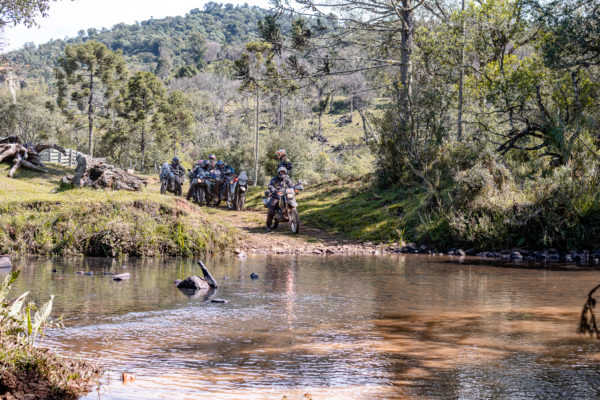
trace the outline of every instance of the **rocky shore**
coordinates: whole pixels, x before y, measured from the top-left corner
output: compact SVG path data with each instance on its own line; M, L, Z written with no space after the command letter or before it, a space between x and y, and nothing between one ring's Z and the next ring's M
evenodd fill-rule
M551 248L535 251L517 248L500 250L501 251L487 251L479 252L473 249L464 250L454 248L450 249L446 252L439 252L435 249L431 249L424 245L419 246L412 244L408 244L394 249L393 252L407 254L422 254L439 255L462 256L473 256L481 258L487 258L515 262L527 262L550 263L554 262L591 264L596 265L600 265L600 248L593 251L588 250L578 251L560 252L556 249Z

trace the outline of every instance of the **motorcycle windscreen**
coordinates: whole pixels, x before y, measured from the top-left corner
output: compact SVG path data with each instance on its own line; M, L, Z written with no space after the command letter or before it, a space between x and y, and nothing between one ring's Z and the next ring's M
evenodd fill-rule
M238 176L239 183L242 185L244 185L247 183L248 177L247 173L245 171L241 171L239 175Z

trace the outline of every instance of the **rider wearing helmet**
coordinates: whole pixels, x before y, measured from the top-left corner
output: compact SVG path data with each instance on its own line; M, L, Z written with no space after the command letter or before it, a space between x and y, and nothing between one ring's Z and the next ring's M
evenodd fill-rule
M267 230L269 230L278 205L279 200L279 196L278 192L283 190L286 188L293 188L294 186L288 175L288 170L282 166L277 169L277 176L271 179L268 186L270 194L270 197L267 204L268 206L267 220L266 221Z
M216 166L216 161L217 163L216 157L214 154L210 154L209 156L208 163L209 164L208 167L210 169L214 169Z
M180 163L181 159L178 157L173 157L172 162L170 166L171 170L180 180L181 182L181 178L185 175L186 170L185 169Z
M291 162L287 158L287 153L285 149L280 149L275 152L275 153L278 159L278 168L282 167L286 168L288 174L290 174L293 166Z

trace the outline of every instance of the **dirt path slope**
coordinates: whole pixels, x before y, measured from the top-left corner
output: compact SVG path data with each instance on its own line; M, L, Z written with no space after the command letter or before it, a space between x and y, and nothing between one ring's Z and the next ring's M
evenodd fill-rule
M387 247L366 243L360 243L342 239L319 229L301 224L299 234L293 234L287 223L282 223L275 231L267 232L265 228L266 212L250 211L239 212L235 211L229 211L223 208L203 207L201 211L218 217L223 221L228 223L242 231L243 236L236 251L251 254L313 254L317 255L324 254L382 254L391 250Z

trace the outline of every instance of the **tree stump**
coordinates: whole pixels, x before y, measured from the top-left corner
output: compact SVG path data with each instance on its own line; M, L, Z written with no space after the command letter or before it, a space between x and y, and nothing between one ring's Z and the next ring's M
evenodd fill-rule
M148 184L147 179L125 172L125 171L107 163L105 158L94 158L89 156L79 155L76 157L77 163L75 174L73 177L67 177L63 178L63 183L72 183L76 187L90 187L96 189L106 189L121 190L138 191Z

